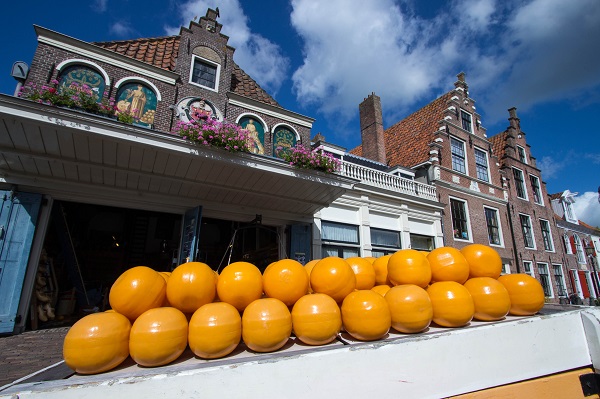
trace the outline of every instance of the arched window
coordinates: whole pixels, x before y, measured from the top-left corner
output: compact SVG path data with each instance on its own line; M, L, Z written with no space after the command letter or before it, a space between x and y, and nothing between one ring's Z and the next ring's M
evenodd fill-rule
M128 82L119 87L116 98L116 104L119 112L128 112L132 114L135 119L135 124L146 126L150 126L154 124L154 120L157 104L157 95L148 86L140 82Z
M281 158L283 153L289 150L296 145L297 141L297 135L289 126L281 125L276 127L273 133L273 156L276 157Z
M98 102L100 102L105 91L106 83L103 76L97 71L86 65L74 64L68 66L61 70L58 76L59 86L62 87L69 87L72 83L76 83L82 86L87 86L98 95Z
M248 131L248 142L249 148L251 153L264 155L264 135L265 129L261 122L256 118L249 116L245 116L240 119L238 123L240 126Z

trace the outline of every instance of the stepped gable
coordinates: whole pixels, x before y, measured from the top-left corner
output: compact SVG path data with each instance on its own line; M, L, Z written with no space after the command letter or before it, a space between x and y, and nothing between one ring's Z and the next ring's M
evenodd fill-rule
M256 81L255 81L241 69L238 65L234 63L231 82L231 91L234 93L251 98L264 103L280 107L279 103L272 98L267 92L260 87Z
M488 140L491 142L493 155L495 155L501 163L505 155L505 149L506 141L508 134L507 130L489 138Z
M141 61L168 71L175 71L180 44L180 36L166 36L168 37L146 38L120 41L100 42L94 42L92 44L134 59ZM280 107L279 103L276 101L234 62L230 90L235 93L264 103Z
M169 71L175 71L176 63L180 45L180 36L165 36L167 37L147 38L135 39L131 40L102 42L94 42L92 44L154 66Z
M429 160L429 144L434 140L434 133L438 131L439 127L439 123L444 117L444 112L447 108L451 97L455 91L450 91L397 123L384 131L384 135L386 154L388 165L393 166L399 165L409 168ZM358 146L350 151L351 154L362 156L362 146Z

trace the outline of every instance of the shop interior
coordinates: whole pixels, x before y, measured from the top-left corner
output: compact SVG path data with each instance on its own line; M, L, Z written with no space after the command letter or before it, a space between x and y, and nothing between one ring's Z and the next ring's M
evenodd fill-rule
M110 309L108 293L114 281L127 269L141 265L150 267L157 271L171 271L179 264L178 257L182 225L182 215L62 201L55 201L46 233L31 300L27 329L33 330L70 325L87 314ZM278 260L280 241L277 228L263 225L258 214L254 220L244 222L202 217L199 229L198 251L196 261L205 263L215 270L222 270L227 264L238 261L246 261L254 264L262 270L272 262Z

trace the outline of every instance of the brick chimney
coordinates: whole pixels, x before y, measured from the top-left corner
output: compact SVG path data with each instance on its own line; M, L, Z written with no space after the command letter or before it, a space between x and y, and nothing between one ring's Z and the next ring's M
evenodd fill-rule
M359 110L362 146L362 156L381 163L386 164L386 158L382 112L380 98L372 92L359 106Z

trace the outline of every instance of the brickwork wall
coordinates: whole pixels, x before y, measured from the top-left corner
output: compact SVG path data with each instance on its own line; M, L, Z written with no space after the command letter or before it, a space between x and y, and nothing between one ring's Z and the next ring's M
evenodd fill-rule
M501 257L508 260L514 259L514 255L506 206L501 203L478 196L463 192L438 186L438 192L441 202L447 204L443 213L444 237L445 245L460 249L472 243L477 243L489 245L489 239L485 214L484 207L488 207L497 211L497 216L500 224L501 238L501 245L492 245L493 248L497 250ZM465 201L467 209L470 231L470 236L468 240L454 238L450 201L451 198L456 200ZM516 271L514 264L511 264L511 270Z
M501 163L504 170L508 185L509 203L513 224L520 271L523 272L523 262L527 261L532 263L535 276L539 279L538 263L547 264L552 285L553 297L549 302L558 302L559 298L557 285L552 265L562 265L563 272L568 289L570 285L565 262L564 247L561 236L555 224L554 213L542 180L541 170L537 168L529 146L526 141L526 136L520 127L520 121L516 115L516 111L513 107L509 112L509 127L503 135L504 141ZM533 233L534 243L534 248L526 247L524 235L519 215L529 216ZM517 191L517 186L513 172L513 167L523 172L526 199L519 198ZM540 220L546 220L550 228L550 233L552 240L552 247L550 251L545 249ZM540 201L536 202L533 187L530 176L536 176L539 183ZM520 146L525 152L524 162L520 159L517 149Z
M276 124L283 123L293 128L299 134L301 143L310 145L310 128L306 127L257 112L229 105L227 94L231 90L234 67L234 48L228 46L228 37L220 33L221 25L214 20L203 16L198 23L192 22L189 27L181 30L178 56L174 72L180 76L175 84L169 84L145 75L137 75L125 68L119 67L39 42L31 64L29 76L26 83L33 82L39 85L44 84L57 77L59 72L55 67L65 60L80 59L92 62L105 71L110 79L110 85L106 86L104 98L115 97L118 91L113 87L120 79L141 77L153 84L160 91L161 101L157 101L157 107L154 119L154 129L169 133L177 121L175 106L184 98L192 97L205 99L217 108L228 122L235 123L239 115L246 113L258 115L266 122L268 132L272 134L272 129ZM218 91L211 90L190 82L193 55L204 53L216 54L220 66ZM272 153L272 137L267 133L264 144L267 156ZM116 59L122 58L121 54L115 54ZM214 18L214 12L209 17Z

